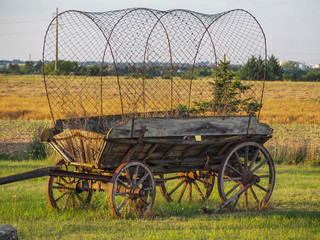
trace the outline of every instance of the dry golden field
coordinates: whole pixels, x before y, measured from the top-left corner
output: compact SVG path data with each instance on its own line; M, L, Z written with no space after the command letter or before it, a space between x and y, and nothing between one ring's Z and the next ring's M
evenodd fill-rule
M266 85L264 97L264 104L261 113L261 121L271 124L320 124L320 82L266 82Z
M320 82L266 82L263 102L264 104L261 112L260 121L270 124L320 124ZM0 119L50 119L50 113L48 105L42 76L0 76Z

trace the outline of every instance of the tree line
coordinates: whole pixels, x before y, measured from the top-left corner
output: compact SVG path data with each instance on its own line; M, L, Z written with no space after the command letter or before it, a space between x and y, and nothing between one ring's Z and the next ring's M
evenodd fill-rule
M4 67L0 67L0 73L5 74L11 74L15 75L26 74L38 74L42 73L42 61L39 60L36 64L32 61L26 61L24 65L20 66L22 65L11 63L9 63L8 68Z
M106 64L102 66L97 64L87 65L72 61L58 60L58 69L55 68L55 62L44 63L45 74L70 75L102 76L115 76L115 75L131 77L132 78L140 78L143 74L145 78L161 77L165 79L171 79L171 73L169 64L161 63L150 63L145 67L140 63L136 64L118 63L117 70L111 65ZM245 80L262 80L266 71L266 80L271 81L280 81L284 80L299 81L320 81L320 70L303 70L298 67L295 62L289 61L280 66L278 59L273 55L267 58L267 63L265 66L265 61L260 57L251 56L243 66L230 64L230 69L235 73L235 77ZM193 68L190 64L178 64L173 64L173 76L181 77L183 79L195 79L203 77L215 77L216 71L214 66L207 64L199 64ZM2 67L0 69L0 73L5 74L42 74L42 60L35 63L31 61L28 61L22 66L10 63L8 68Z

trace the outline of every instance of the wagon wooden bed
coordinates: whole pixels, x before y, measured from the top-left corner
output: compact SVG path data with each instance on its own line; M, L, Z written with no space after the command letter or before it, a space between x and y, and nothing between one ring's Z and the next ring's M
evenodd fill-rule
M160 11L145 9L127 9L119 11L100 13L87 13L76 11L63 12L51 22L46 35L44 49L44 73L47 95L55 127L42 132L41 140L48 143L62 158L54 167L41 169L0 179L1 184L48 175L47 195L50 206L61 210L84 206L90 202L94 191L108 191L110 207L117 217L130 213L145 215L150 211L154 203L157 185L166 201L183 201L197 196L204 201L209 198L213 189L216 177L222 204L216 208L216 212L227 206L233 209L263 208L270 199L275 181L275 171L272 158L263 145L272 135L272 128L257 121L262 101L265 74L254 79L247 79L245 86L222 66L242 66L253 56L266 59L265 37L260 26L254 17L244 10L234 10L214 15L208 15L182 10ZM79 63L95 59L97 53L91 50L103 43L100 77L80 74L58 72L64 63L57 57ZM206 68L216 74L209 76L195 76L198 70ZM58 19L65 27L58 40ZM239 35L246 26L250 26L244 38ZM247 111L250 104L260 107L254 111ZM255 40L240 44L252 34ZM95 30L86 32L86 37L82 37L84 27ZM220 34L229 37L234 40L219 39ZM99 38L87 37L99 31ZM201 32L195 32L198 23L202 26ZM124 33L118 37L117 27ZM187 39L192 36L197 44ZM167 55L168 59L162 60L162 55ZM91 65L77 69L88 69ZM147 77L148 71L154 75ZM170 78L164 77L166 71ZM66 51L71 48L78 51ZM155 71L150 71L152 64ZM247 20L238 21L240 17ZM230 60L226 62L226 54ZM129 74L123 75L128 70Z

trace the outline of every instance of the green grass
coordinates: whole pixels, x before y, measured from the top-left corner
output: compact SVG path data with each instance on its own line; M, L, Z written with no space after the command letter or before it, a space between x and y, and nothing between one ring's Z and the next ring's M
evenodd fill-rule
M113 216L106 198L107 192L94 193L92 202L87 209L61 212L51 210L46 199L46 178L39 178L0 186L0 224L9 224L17 226L20 239L166 239L320 239L320 168L318 167L276 165L276 183L274 192L268 207L263 211L228 213L213 215L208 215L202 212L201 208L205 205L212 209L218 206L220 202L217 192L217 187L215 186L214 192L207 202L183 202L182 204L166 203L158 191L156 201L149 217L140 219L118 219ZM0 160L0 177L37 168L54 165L53 161L14 161Z

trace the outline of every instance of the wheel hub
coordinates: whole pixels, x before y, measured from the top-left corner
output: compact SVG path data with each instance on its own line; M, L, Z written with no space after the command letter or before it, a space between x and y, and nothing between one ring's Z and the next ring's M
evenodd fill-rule
M244 171L242 175L241 174L241 179L242 183L244 186L251 183L256 182L260 182L260 178L251 171Z
M132 197L146 197L148 194L149 193L142 188L140 188L136 185L132 185L128 187L130 188L129 191L129 196Z

